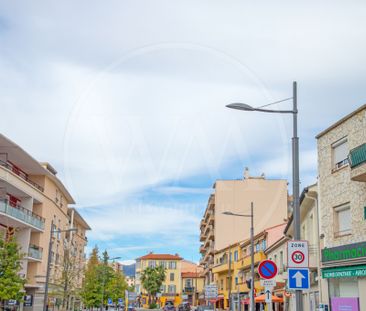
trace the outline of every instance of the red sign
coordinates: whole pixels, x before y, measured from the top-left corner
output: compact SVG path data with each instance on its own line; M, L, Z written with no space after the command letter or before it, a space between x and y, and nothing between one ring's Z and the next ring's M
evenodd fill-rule
M258 267L258 272L261 278L267 279L271 279L275 277L276 276L278 271L277 266L273 261L269 260L265 260L261 262Z
M291 256L292 259L294 263L299 264L301 264L303 261L304 263L305 257L304 253L298 250L294 252L293 252Z

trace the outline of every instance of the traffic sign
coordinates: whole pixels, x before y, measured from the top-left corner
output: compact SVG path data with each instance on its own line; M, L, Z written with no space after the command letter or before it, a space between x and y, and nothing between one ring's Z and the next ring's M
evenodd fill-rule
M260 282L261 286L264 287L272 288L276 286L276 280L274 279L261 279Z
M291 240L293 241L288 241L287 245L288 251L288 267L291 268L308 268L309 264L308 245L308 241L298 240Z
M310 288L309 275L309 269L307 268L299 268L301 269L293 268L288 268L288 288L290 289L301 290L308 289Z
M108 305L113 305L113 302L111 298L108 298Z
M218 289L216 284L205 285L205 299L212 299L217 298L218 294Z
M271 303L272 301L272 293L270 289L269 288L265 288L265 302L267 303Z
M269 260L265 260L261 262L258 267L258 272L261 277L265 279L270 279L274 278L277 274L278 268L277 270L277 266L273 261Z

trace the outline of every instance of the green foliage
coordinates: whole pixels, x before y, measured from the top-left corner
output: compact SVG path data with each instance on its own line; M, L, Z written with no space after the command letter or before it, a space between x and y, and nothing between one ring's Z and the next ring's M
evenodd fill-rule
M81 294L82 299L84 304L89 308L94 307L98 307L101 303L101 294L102 290L101 285L98 281L98 268L100 264L98 252L98 248L99 247L95 246L90 256L85 273L85 277Z
M149 304L149 309L157 309L158 307L158 305L154 302Z
M148 267L144 270L143 271L141 275L141 283L144 288L148 293L149 295L156 296L156 294L160 292L160 289L165 279L166 273L166 269L162 266L158 266L156 267Z
M123 273L119 271L115 271L108 263L109 257L107 251L103 252L101 260L99 259L97 246L93 250L88 262L82 293L82 298L83 302L88 308L100 306L103 298L103 304L107 304L107 299L110 298L115 302L120 298L124 298L124 293L127 288L127 284Z
M24 293L22 292L24 287L25 280L18 275L21 269L21 260L23 256L20 252L20 248L14 238L15 237L6 238L6 239L2 236L0 236L0 300L2 301L12 299L18 300L18 301L22 299Z

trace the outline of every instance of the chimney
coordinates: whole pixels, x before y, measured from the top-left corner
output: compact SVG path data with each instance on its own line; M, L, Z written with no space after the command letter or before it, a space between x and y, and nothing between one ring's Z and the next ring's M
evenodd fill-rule
M245 167L244 174L244 179L249 179L250 175L249 174L249 168L247 167Z

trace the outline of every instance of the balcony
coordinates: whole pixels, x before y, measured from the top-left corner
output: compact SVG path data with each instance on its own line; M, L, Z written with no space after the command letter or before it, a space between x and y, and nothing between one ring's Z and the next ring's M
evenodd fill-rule
M206 252L206 250L203 245L201 245L199 250L200 250L201 255L202 254Z
M22 224L26 224L38 230L43 231L45 223L45 219L39 216L27 209L21 206L13 206L9 205L7 200L0 200L0 215L4 215L9 217L16 222L12 225L15 227L19 226L19 220Z
M42 192L44 192L44 188L39 185L31 180L32 179L29 179L28 175L19 168L13 164L9 162L5 162L0 160L0 166L1 166L7 169L19 177L24 180L35 188Z
M237 262L237 268L240 269L250 267L251 263L251 256L249 255L245 257ZM261 251L254 253L254 263L256 264L266 259L266 258L265 254Z
M184 290L185 293L193 293L195 290L195 288L193 287L185 287Z
M349 156L349 160L351 168L351 180L356 181L366 182L366 143L365 143L351 150Z
M42 255L43 249L40 247L31 244L30 246L29 244L28 255L27 257L29 260L40 261L42 260Z

